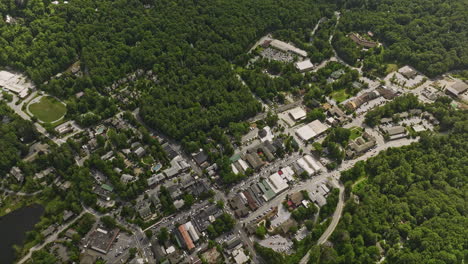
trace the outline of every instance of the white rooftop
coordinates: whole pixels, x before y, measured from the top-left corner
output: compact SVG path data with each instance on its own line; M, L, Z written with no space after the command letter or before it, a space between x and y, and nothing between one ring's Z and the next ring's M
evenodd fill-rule
M277 49L278 49L285 52L292 52L303 57L307 57L307 52L296 47L288 43L278 40L277 41L276 39L271 41L270 45Z
M297 160L297 164L303 169L305 170L308 175L311 175L315 173L315 170L312 168L310 166L305 160L304 158L301 158Z
M314 121L297 129L296 133L302 140L306 141L319 135L326 131L329 127L327 125L318 120L314 120Z
M297 107L290 110L289 113L294 120L295 121L300 120L306 117L306 111L300 107Z
M309 155L305 155L304 158L304 159L310 167L316 171L319 171L321 168L318 162L315 160Z
M18 94L23 93L24 95L24 90L34 89L34 86L24 75L20 74L16 74L6 71L0 71L0 87L3 87L13 92Z
M295 65L296 67L299 71L304 71L309 70L313 68L313 64L311 63L310 59L309 59L302 61L298 62L297 61Z
M269 177L268 179L271 184L272 190L277 194L288 188L288 184L286 182L278 173L275 173L270 176Z
M237 264L241 264L246 263L249 259L241 249L238 249L233 252L235 263Z
M414 131L417 132L421 132L426 130L426 128L424 126L420 125L415 125L413 128Z
M290 166L288 166L286 167L281 169L282 174L281 177L289 182L294 180L293 176L294 174L294 172Z
M261 138L260 137L261 142L269 141L273 141L273 139L274 135L272 134L271 129L269 126L265 126L264 129L267 133L265 137Z
M296 130L296 134L303 140L306 141L316 136L316 134L314 130L309 126L308 125L304 125Z

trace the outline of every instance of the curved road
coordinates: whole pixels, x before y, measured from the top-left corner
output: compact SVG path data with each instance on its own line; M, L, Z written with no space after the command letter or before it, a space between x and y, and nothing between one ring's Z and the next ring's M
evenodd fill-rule
M320 238L318 239L317 244L320 245L326 242L334 231L336 227L340 220L344 205L344 188L341 183L339 183L338 188L340 189L339 200L337 206L333 215L332 221ZM308 251L306 255L302 258L299 264L305 264L309 261L310 251Z

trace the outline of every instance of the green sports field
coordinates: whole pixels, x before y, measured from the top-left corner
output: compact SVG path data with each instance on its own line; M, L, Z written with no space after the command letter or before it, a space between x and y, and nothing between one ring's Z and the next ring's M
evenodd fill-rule
M29 105L29 111L42 122L49 123L59 120L63 116L65 115L66 111L66 106L54 97L48 96L43 96L39 102L35 102Z

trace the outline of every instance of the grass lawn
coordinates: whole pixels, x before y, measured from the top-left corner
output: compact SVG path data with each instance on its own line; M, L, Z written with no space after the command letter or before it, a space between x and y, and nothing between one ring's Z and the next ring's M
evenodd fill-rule
M39 103L38 101L29 105L29 111L41 121L48 123L54 122L64 116L66 112L66 106L59 101L55 97L45 96L40 99Z
M355 127L351 129L351 132L350 139L353 140L361 136L363 132L362 128L356 127Z
M333 91L335 92L331 93L331 97L338 103L340 103L347 99L351 97L349 94L347 94L345 89L341 89L343 90Z

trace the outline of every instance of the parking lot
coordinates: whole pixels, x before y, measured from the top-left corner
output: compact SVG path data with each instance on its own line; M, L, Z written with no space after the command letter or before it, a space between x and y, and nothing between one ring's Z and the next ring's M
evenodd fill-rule
M270 248L276 251L276 252L289 253L292 248L293 244L292 242L283 237L279 235L276 235L268 237L267 238L259 242L260 245Z
M379 97L371 101L367 102L362 105L356 110L356 114L359 115L367 113L370 110L376 107L381 106L387 103L389 101L382 97Z
M129 256L129 249L133 247L137 247L135 240L132 237L125 233L121 232L117 237L117 238L107 255L103 258L109 263L122 263L126 261Z

